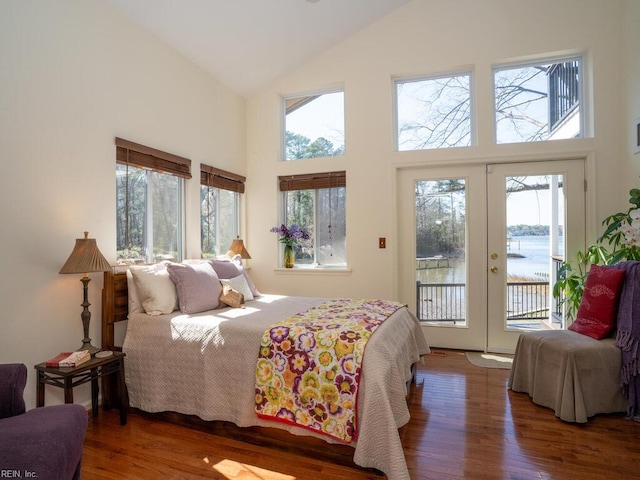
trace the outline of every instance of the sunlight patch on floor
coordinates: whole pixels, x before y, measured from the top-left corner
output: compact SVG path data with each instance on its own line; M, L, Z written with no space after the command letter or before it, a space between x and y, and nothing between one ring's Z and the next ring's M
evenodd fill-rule
M481 354L481 357L487 360L492 361L498 362L500 363L511 364L513 359L511 356L502 355L498 355L494 354L484 353L485 354Z
M227 459L226 459L212 465L212 468L225 477L229 479L258 480L262 480L266 479L273 480L296 480L296 477L291 476L253 466ZM203 462L207 464L211 463L208 457L203 458Z

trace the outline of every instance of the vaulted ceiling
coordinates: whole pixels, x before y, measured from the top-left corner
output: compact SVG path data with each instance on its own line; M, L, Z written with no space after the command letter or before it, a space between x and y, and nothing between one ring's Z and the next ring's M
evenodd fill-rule
M238 93L248 95L269 83L284 73L300 65L310 58L347 38L410 0L145 0L107 0L133 21L149 31Z

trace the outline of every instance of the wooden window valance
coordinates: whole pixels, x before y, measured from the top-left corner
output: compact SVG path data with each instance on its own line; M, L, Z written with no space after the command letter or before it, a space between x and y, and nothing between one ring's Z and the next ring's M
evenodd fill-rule
M149 169L173 175L184 178L191 178L191 160L172 154L116 137L115 142L117 151L116 154L116 163Z
M346 171L337 171L333 172L280 176L278 178L280 191L303 190L312 189L319 189L341 187L346 187Z
M200 171L201 169L201 185L218 188L244 194L246 177L223 170L205 164L201 164Z

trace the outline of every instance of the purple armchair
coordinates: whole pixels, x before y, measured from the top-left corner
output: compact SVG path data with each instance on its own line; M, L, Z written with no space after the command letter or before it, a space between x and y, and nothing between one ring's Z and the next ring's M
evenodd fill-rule
M0 472L8 472L15 477L19 473L21 478L31 477L40 480L77 480L81 478L81 462L84 438L87 426L87 413L84 407L74 404L68 404L36 408L26 412L23 394L27 377L27 370L24 364L1 364L0 369Z

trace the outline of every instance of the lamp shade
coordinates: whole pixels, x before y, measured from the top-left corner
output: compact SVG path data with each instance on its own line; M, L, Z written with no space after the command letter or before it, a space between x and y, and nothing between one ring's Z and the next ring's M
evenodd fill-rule
M239 254L242 259L252 259L245 247L242 239L238 238L233 240L229 250L227 253L228 256L232 257Z
M84 238L76 240L75 246L66 262L59 271L60 274L74 274L92 272L97 272L110 270L111 266L101 253L97 246L96 240L88 238L88 232L84 232Z

